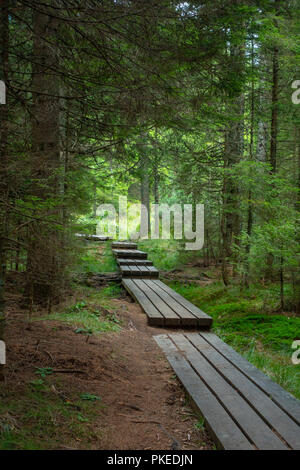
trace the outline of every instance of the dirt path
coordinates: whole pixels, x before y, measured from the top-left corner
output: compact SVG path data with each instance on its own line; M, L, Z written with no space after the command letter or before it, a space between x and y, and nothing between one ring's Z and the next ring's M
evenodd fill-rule
M14 304L8 311L8 326L7 330L8 360L6 385L2 388L2 405L6 403L10 408L8 420L13 420L15 432L26 425L41 448L114 449L207 449L212 447L207 435L191 408L186 402L185 394L152 336L164 331L147 326L146 317L137 304L131 302L129 297L112 301L116 307L123 326L119 333L104 333L100 336L93 336L86 343L86 336L74 334L74 328L56 321L29 322L24 320L24 314ZM28 407L38 408L40 400L61 401L62 410L54 408L48 416L50 429L45 436L43 429L37 436L37 417L33 412L28 419ZM28 395L28 388L33 382L35 389L37 385L36 367L43 368L50 367L53 372L40 380L46 383L46 388ZM94 396L101 397L101 401L78 403L78 399L83 393ZM63 418L66 405L72 410L71 417ZM80 428L77 428L76 419L81 416ZM24 406L10 405L19 400ZM82 416L85 412L89 418L85 423ZM71 373L55 372L72 369Z

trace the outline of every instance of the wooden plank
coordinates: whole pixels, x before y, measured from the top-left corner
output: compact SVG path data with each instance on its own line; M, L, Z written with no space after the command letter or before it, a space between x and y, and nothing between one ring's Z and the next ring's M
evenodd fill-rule
M173 340L177 347L185 356L199 376L219 400L230 415L243 431L248 438L258 449L265 450L284 450L288 448L271 429L247 402L222 376L190 342L183 334L173 334L168 336Z
M145 259L129 259L131 258L125 259L121 258L117 258L117 263L120 265L124 264L129 265L145 265L150 266L153 264L152 261Z
M283 438L292 449L300 450L300 428L295 422L291 420L287 414L276 405L269 397L223 356L215 349L199 334L185 334L186 338L191 342L214 367L243 397L271 428L275 429L278 434Z
M276 383L272 381L269 377L264 374L240 355L228 345L222 341L219 337L212 333L209 332L201 333L202 337L206 340L219 352L225 357L263 391L272 398L275 403L288 414L290 418L300 425L300 402Z
M166 303L162 301L160 297L147 286L142 279L134 279L133 281L142 291L148 298L156 308L162 314L165 319L165 326L180 326L180 318Z
M102 242L105 241L112 240L112 237L101 236L95 235L82 234L76 233L75 236L79 238L81 238L87 240L98 241Z
M151 302L143 292L134 284L133 280L129 279L123 279L122 284L128 292L141 306L143 310L146 314L148 318L149 325L158 326L164 326L164 317Z
M171 366L182 384L187 391L196 406L205 420L205 424L213 439L220 448L228 450L253 450L253 447L247 438L237 425L232 419L217 399L200 378L166 335L158 335L153 338L164 352Z
M113 247L111 248L115 248L132 249L137 249L137 243L131 242L123 242L117 241L119 242L113 242L111 246Z
M211 326L212 322L212 318L200 309L183 297L175 291L165 284L159 280L155 280L154 282L162 289L166 292L181 305L188 310L195 316L199 318L200 324L203 325Z
M139 278L145 278L149 279L155 276L157 277L157 273L149 270L147 266L133 265L134 264L128 265L124 265L124 264L119 266L122 274L122 276L126 277Z
M112 249L113 253L118 257L123 258L129 258L134 259L138 258L139 259L146 259L147 257L147 253L137 250L133 250L127 249L129 250L121 249Z
M198 326L198 319L187 310L183 307L171 297L154 282L151 280L144 280L144 283L158 295L176 314L180 317L182 326Z
M122 276L131 276L131 271L130 267L126 265L122 265L120 268L121 270Z
M149 274L150 274L147 266L140 265L136 265L136 269L139 271L140 277L149 276Z
M138 265L138 266L142 273L142 276L145 276L145 278L149 278L151 279L158 278L159 274L159 272L155 267L151 266L146 266Z
M148 268L150 272L152 278L158 278L159 276L159 271L153 266L148 266Z

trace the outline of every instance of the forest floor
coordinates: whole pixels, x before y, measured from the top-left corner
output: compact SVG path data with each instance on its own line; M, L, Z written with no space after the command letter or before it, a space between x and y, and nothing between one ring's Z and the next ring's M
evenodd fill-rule
M119 287L106 288L78 287L64 304L57 306L56 313L49 316L45 311L35 311L30 319L26 312L19 307L20 294L12 293L8 296L6 341L8 346L8 352L5 384L0 387L0 449L164 449L212 449L213 445L207 435L202 422L188 403L184 392L152 336L162 331L147 326L147 321L139 306L130 299Z

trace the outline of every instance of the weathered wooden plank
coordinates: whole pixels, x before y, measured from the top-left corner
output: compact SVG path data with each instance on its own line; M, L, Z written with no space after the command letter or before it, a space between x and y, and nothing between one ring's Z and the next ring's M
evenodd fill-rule
M142 259L146 259L148 254L139 250L121 249L112 249L113 253L118 257L122 258L126 258L137 259L135 258Z
M222 355L199 334L185 334L186 338L191 342L214 367L243 397L250 405L262 418L272 428L283 438L292 449L300 450L300 427L280 408L260 389Z
M150 274L152 273L151 277L154 278L158 278L159 276L159 271L153 266L148 266L148 268L150 272Z
M126 277L139 278L143 278L150 279L158 276L158 272L157 270L153 271L150 271L147 266L133 265L134 264L128 265L124 265L124 264L119 266L122 274L122 276Z
M102 242L105 241L112 240L112 237L105 236L101 236L90 234L91 235L85 234L76 233L75 235L76 237L91 241L98 241Z
M151 278L151 279L158 278L159 274L159 272L155 267L151 266L146 266L138 265L139 268L142 274L143 277L144 275L146 279Z
M183 297L175 291L165 284L159 280L155 280L154 282L162 289L166 292L181 305L188 310L195 316L199 318L201 325L205 325L210 326L212 323L212 318L200 309Z
M165 326L179 326L181 320L179 316L164 302L163 302L161 298L146 285L142 279L134 279L133 281L142 291L148 298L160 313L162 314L165 319Z
M118 241L116 242L112 242L112 248L129 249L137 249L137 243L131 242L122 242Z
M180 317L182 326L198 326L198 319L190 312L183 307L175 300L171 297L155 283L151 280L144 280L144 283L151 289Z
M205 424L214 440L220 448L228 450L253 450L253 447L245 435L232 419L227 412L214 395L196 373L171 341L166 335L158 335L153 337L157 343L164 352L171 366L182 384L187 391L196 406L205 420Z
M145 277L143 276L149 277L149 273L150 274L147 266L141 265L136 265L136 269L138 270L140 278L141 277Z
M148 318L149 325L158 326L164 326L164 317L151 302L147 297L136 285L131 279L123 279L122 284L128 292L141 306L143 310L146 314Z
M127 276L131 277L132 272L129 266L125 265L123 265L119 268L121 269L122 276Z
M228 345L222 341L219 337L212 333L209 332L201 333L202 337L206 340L218 351L224 356L262 390L271 397L274 402L290 416L290 418L300 425L300 402L276 383L272 381L269 377L264 374L240 355Z
M129 259L131 258L125 259L121 258L117 258L117 263L120 265L124 264L129 265L145 265L149 266L153 265L152 261L145 259Z
M252 443L259 449L264 450L284 450L288 448L271 429L240 394L228 383L210 362L198 351L184 335L180 334L173 334L169 336L176 345L179 350L185 354L186 358L200 377L223 405L233 419L239 426Z

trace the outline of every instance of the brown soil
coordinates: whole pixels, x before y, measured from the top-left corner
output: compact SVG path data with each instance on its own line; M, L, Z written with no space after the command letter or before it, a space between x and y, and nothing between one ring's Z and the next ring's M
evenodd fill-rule
M11 296L7 310L7 323L6 340L8 352L5 384L1 386L2 399L9 403L13 399L21 400L31 380L37 380L36 367L51 367L55 371L72 370L72 373L55 372L46 378L55 396L71 403L82 393L89 393L100 396L102 401L93 403L94 422L83 423L87 431L87 437L78 437L67 426L61 425L58 444L51 448L74 449L154 449L210 449L212 445L205 431L199 430L195 426L198 420L192 409L187 403L184 391L176 379L172 370L152 336L164 331L147 325L146 317L138 305L127 296L113 301L123 326L119 333L104 333L100 336L92 336L87 343L85 336L74 333L74 328L56 321L29 322L17 304L18 296ZM11 411L11 418L17 422L17 427L22 428L22 416ZM49 447L45 438L41 436L42 446Z

